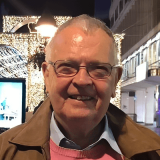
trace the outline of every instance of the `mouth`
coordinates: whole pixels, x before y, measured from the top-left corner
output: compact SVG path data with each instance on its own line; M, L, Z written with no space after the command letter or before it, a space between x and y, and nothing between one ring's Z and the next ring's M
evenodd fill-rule
M69 96L69 98L74 99L80 101L86 101L93 100L95 98L88 96L83 96L77 95L79 96Z

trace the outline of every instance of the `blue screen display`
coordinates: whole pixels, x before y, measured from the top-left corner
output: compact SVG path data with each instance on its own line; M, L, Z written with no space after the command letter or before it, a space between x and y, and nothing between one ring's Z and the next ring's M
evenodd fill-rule
M22 87L22 82L0 82L0 127L5 128L11 128L18 125L22 123L22 96L23 92Z

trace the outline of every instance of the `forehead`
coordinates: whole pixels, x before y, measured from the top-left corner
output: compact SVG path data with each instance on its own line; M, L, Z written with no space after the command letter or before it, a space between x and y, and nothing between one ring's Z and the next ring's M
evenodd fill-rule
M87 32L85 28L83 30L83 27L70 26L65 28L53 39L55 40L51 43L59 44L63 44L64 45L69 43L69 44L73 42L75 42L79 44L80 42L84 42L84 40L87 40L91 38L96 38L91 40L93 41L90 42L95 43L93 42L97 43L97 41L102 42L100 43L105 43L109 42L112 43L113 41L111 37L109 37L109 35L103 30L99 28L96 28L91 30Z
M109 37L107 33L101 29L95 29L95 30L88 33L88 32L83 31L83 28L73 27L75 26L69 26L61 31L50 43L49 45L49 49L48 49L51 54L51 59L53 60L57 60L57 56L59 58L65 58L65 56L77 56L81 55L81 56L85 55L87 57L86 52L88 55L88 56L90 59L89 55L92 54L92 56L98 56L102 55L109 56L113 56L113 41L111 37ZM103 60L103 56L102 56L102 60Z

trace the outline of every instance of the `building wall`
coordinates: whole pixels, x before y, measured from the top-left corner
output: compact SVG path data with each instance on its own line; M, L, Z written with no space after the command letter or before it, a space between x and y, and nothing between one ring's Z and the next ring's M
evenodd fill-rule
M110 10L111 30L115 33L126 33L122 42L122 58L123 62L124 70L122 78L122 82L127 82L130 78L134 78L136 75L136 67L146 62L148 67L146 68L149 69L152 67L160 66L160 62L156 62L160 59L160 0L111 0L113 1ZM153 124L156 110L156 103L154 95L156 86L154 87L147 88L141 89L135 89L136 94L135 99L130 98L128 93L122 93L121 108L126 114L133 113L137 113L137 122L143 122L149 124ZM120 2L124 1L123 2L123 9L120 10ZM117 11L118 7L118 17L116 17Z
M145 122L145 105L146 101L145 94L145 90L140 90L136 91L136 97L135 106L136 110L135 108L136 111L137 117L137 122Z
M151 38L153 39L147 40L145 44L141 46L135 51L131 54L125 59L122 61L123 67L123 71L122 80L127 80L128 78L135 77L136 75L136 69L137 67L145 62L147 63L147 70L154 66L160 66L160 63L157 61L160 60L160 32L159 32Z
M121 110L125 112L126 114L131 115L136 114L137 116L137 122L149 124L153 124L155 116L156 116L156 107L155 95L156 87L149 87L149 88L137 90L135 93L135 97L133 97L129 96L129 92L127 93L122 93L121 108Z
M119 19L122 19L123 17L123 21L122 21L119 26L118 21L118 20L113 23L115 23L111 29L112 30L112 28L116 28L113 32L117 33L121 33L123 32L125 33L125 37L123 41L122 42L122 55L126 53L129 49L142 39L146 34L160 22L160 18L159 14L160 10L160 0L130 0L130 4L133 1L135 1L134 5L132 5L132 7L126 15L122 17L120 15ZM125 5L123 10L127 10L127 5ZM113 11L109 13L114 13ZM115 7L114 7L112 8L117 8ZM111 14L110 17L112 17ZM118 25L117 26L117 27L114 26Z
M129 98L128 93L122 93L121 98L121 110L123 110L127 115L129 112Z
M155 97L156 87L150 87L145 89L139 90L137 90L136 93L135 110L136 115L137 113L137 122L142 122L148 124L153 124L155 116L156 116L156 102Z
M121 111L122 110L127 114L134 114L135 112L135 101L133 96L131 96L133 97L129 96L129 93L122 93L121 107Z
M146 96L146 100L145 113L145 123L148 124L153 124L154 120L154 118L155 112L154 114L155 110L155 105L154 101L155 103L154 99L155 101L154 95L155 91L155 87L149 87L151 88L147 88L146 92L147 92Z

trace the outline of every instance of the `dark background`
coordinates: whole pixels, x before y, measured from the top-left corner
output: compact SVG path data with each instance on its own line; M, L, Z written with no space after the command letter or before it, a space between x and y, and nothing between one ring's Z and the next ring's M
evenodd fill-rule
M110 5L110 0L0 0L0 32L2 32L2 27L3 15L15 15L19 16L24 15L41 15L46 9L49 10L52 15L56 16L77 16L81 14L87 14L91 16L97 17L105 22L107 26L111 26L109 21L108 16ZM18 31L21 32L25 32L25 28L23 27Z

